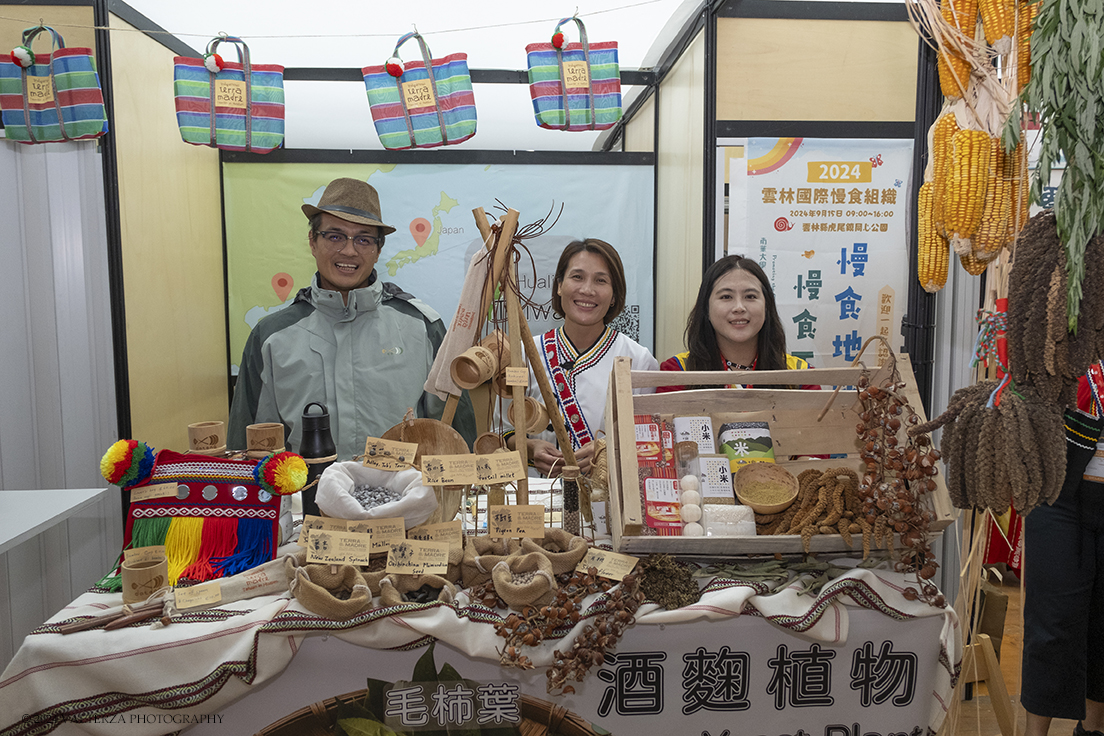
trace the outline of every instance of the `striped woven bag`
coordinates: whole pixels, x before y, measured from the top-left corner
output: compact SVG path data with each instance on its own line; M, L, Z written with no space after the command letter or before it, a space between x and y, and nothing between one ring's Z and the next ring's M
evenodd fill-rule
M248 46L238 37L221 36L209 42L204 58L174 57L174 92L178 125L183 139L187 143L231 150L267 153L284 144L284 114L283 65L251 65ZM224 62L216 52L221 42L233 43L238 55L238 62Z
M428 148L462 143L476 134L476 111L466 54L459 53L432 60L428 46L419 34L412 32L399 38L391 58L384 65L364 67L362 71L375 126L382 145L388 149ZM400 46L411 38L417 39L421 53L421 60L403 63L398 55Z
M107 131L107 122L96 64L90 49L81 47L65 48L64 40L53 28L38 26L22 31L22 45L12 52L11 61L0 62L0 107L7 139L31 144L93 138L101 136ZM30 51L34 38L45 31L54 39L51 54L36 54ZM30 65L24 67L20 59Z
M619 67L616 42L589 43L584 24L580 18L562 18L557 24L551 42L527 45L529 84L538 126L549 129L574 131L607 129L616 124L622 117ZM577 43L565 43L560 27L569 21L575 21L581 40Z

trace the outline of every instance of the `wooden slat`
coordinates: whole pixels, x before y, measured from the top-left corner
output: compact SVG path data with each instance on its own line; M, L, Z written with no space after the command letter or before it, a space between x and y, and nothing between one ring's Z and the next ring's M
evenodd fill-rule
M616 436L621 482L621 492L619 496L611 489L610 498L612 503L616 503L615 496L621 503L621 530L624 535L640 535L644 521L638 486L638 479L633 397L631 392L632 386L630 373L631 359L624 357L617 357L611 375L611 391L614 396L615 411L613 419Z
M637 388L679 385L684 386L729 384L778 385L852 385L857 381L862 370L859 366L858 367L832 368L797 370L760 371L688 371L684 372L670 371L632 371L633 386Z

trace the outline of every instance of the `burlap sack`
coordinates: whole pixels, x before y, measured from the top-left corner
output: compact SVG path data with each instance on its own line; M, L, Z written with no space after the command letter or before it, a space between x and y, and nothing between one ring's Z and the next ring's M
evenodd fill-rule
M448 581L455 584L461 582L462 572L462 564L464 556L464 546L450 548L448 563L448 569L445 576Z
M323 617L335 620L346 620L371 607L372 597L363 576L353 565L300 564L298 557L291 556L286 559L285 570L293 595L306 609Z
M492 577L498 597L513 610L521 611L527 606L541 607L551 602L558 588L549 558L539 551L527 554L515 554L497 563L492 570Z
M590 544L583 538L573 535L561 528L547 528L543 539L535 539L525 538L521 540L520 549L523 554L538 553L547 556L551 563L553 574L558 575L573 571L586 554Z
M379 596L381 592L380 585L383 578L387 576L386 568L387 554L379 554L370 556L370 564L367 566L360 566L359 569L368 586L372 596Z
M485 583L491 579L491 572L495 565L520 547L516 540L493 539L486 536L476 536L467 538L461 568L461 572L464 588L470 588Z
M407 598L407 594L420 588L425 585L441 589L436 600L447 603L454 601L456 596L456 589L454 585L441 576L432 574L420 575L389 574L380 581L380 607L387 607L406 604L412 602Z

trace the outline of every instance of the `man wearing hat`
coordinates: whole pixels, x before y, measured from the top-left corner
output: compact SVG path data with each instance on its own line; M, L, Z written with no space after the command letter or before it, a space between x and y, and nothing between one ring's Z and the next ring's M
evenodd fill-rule
M396 230L382 221L378 192L364 181L342 177L328 184L317 206L301 206L310 223L308 239L318 270L310 286L299 291L291 305L262 319L251 332L244 349L230 414L229 447L245 449L245 426L259 422L281 422L290 430L288 450L298 451L302 434L301 419L306 406L314 401L326 405L339 460L349 460L364 452L365 437L378 437L402 419L408 407L414 407L419 417L441 417L444 402L422 389L446 329L435 310L393 284L379 280L375 267L387 235ZM475 436L474 414L469 397L463 396L453 423L470 444Z

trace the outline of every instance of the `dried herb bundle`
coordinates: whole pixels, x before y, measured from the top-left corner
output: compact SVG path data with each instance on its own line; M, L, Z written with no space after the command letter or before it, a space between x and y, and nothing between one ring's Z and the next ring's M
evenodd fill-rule
M690 569L667 554L658 554L648 557L639 564L640 588L648 600L653 601L667 609L672 610L695 603L700 599L701 593Z

